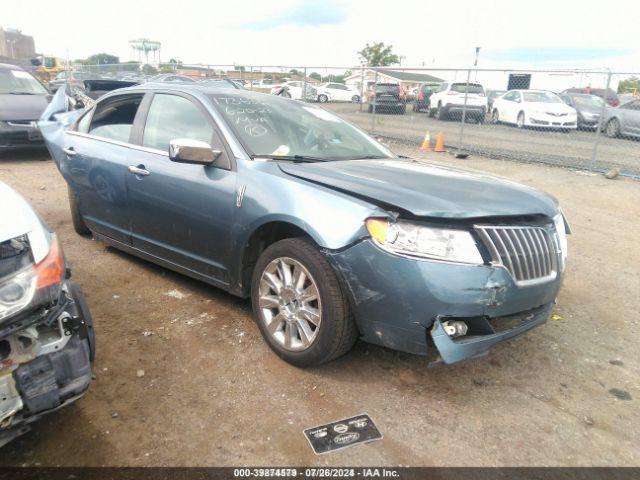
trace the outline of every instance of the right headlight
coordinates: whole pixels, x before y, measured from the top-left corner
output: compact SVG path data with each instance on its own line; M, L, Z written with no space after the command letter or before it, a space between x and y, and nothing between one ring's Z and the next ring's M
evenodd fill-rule
M483 259L471 233L465 230L429 227L412 222L400 220L391 224L387 218L368 218L365 223L367 229L375 243L383 249L394 254L424 259L472 264L484 264Z

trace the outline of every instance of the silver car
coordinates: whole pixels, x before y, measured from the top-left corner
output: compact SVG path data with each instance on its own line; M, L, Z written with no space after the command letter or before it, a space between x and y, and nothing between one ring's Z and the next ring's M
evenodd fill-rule
M626 136L640 137L640 98L626 103L617 108L609 108L605 114L604 131L607 136L612 138L619 137L628 137Z

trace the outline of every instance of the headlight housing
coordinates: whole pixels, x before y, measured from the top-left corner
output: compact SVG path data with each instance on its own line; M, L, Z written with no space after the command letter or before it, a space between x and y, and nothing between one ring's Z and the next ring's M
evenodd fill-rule
M484 264L483 259L471 233L465 230L430 227L416 223L402 220L392 223L386 218L370 218L365 221L366 228L377 245L390 253L417 258L468 264Z
M561 251L562 264L561 267L564 272L566 266L568 255L568 243L567 239L568 231L566 221L561 211L560 213L553 218L554 225L557 233L559 243L559 247Z
M61 283L65 275L65 266L64 257L56 236L52 234L48 254L38 264L30 266L0 280L0 322L18 313L31 305L38 305L53 301L60 295Z

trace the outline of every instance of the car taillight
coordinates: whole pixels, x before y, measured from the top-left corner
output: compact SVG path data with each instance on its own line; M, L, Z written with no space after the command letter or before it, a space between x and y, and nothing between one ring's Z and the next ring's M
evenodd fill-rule
M58 241L57 236L53 235L49 252L45 258L35 266L35 274L37 278L37 284L36 288L39 289L54 285L61 282L63 280L65 273L65 269L63 253Z

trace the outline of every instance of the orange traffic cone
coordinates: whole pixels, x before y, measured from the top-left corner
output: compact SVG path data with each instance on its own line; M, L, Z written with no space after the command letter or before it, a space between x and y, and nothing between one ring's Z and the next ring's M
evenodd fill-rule
M444 145L443 136L442 132L438 132L437 138L436 145L434 149L434 152L446 152Z
M422 145L421 150L425 151L429 151L430 149L430 133L427 129Z

